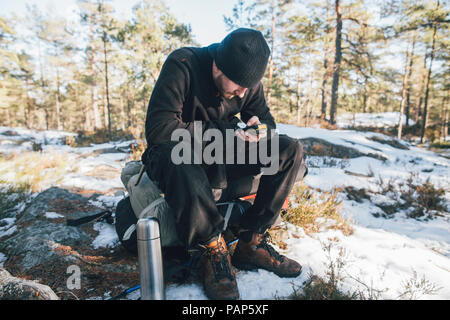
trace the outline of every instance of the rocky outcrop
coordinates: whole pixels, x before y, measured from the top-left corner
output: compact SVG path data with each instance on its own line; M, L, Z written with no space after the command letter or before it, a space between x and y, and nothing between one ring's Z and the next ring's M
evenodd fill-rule
M100 212L105 209L92 204L98 202L75 193L57 187L53 187L42 192L31 200L23 212L18 214L14 226L16 231L0 239L0 250L7 258L2 267L15 277L37 280L47 285L63 299L75 299L104 298L106 293L113 295L121 291L125 288L134 286L139 283L139 276L137 268L137 258L126 251L117 243L111 247L94 247L93 243L99 234L99 228L96 222L92 222L79 226L67 226L67 220L80 218ZM7 287L8 291L7 296L22 299L26 296L32 296L34 291L30 283L16 284L15 282ZM68 281L71 275L70 269L72 265L80 270L80 288L68 288ZM55 297L43 293L43 297ZM114 228L106 224L102 227ZM18 288L13 290L8 288Z
M375 153L369 153L365 154L354 148L336 144L334 144L322 139L312 137L300 139L303 145L303 147L307 155L314 156L326 156L336 158L344 159L348 159L360 157L365 156L374 158L383 161L388 160L378 152L382 151L369 146L367 146L375 151ZM354 142L348 141L346 141L352 143Z
M0 268L0 300L59 300L59 297L55 293L49 286L41 284L35 281L20 279L12 276L9 272L4 269Z

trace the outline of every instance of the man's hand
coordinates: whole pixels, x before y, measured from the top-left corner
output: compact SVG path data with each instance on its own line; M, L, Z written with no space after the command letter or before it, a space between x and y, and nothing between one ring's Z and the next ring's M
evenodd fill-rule
M251 129L247 131L240 130L236 130L236 136L245 141L252 142L257 142L262 138L266 137L268 133L264 132L260 134L256 134L249 131L253 130ZM258 117L256 116L252 116L248 121L246 125L249 126L258 125L256 124L261 124Z

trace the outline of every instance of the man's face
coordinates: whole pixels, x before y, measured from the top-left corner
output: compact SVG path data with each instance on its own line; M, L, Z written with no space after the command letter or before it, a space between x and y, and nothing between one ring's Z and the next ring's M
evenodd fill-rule
M214 60L213 65L212 71L213 79L217 88L223 97L227 99L232 99L235 95L242 99L248 89L240 86L229 79L226 76L221 70L217 68Z

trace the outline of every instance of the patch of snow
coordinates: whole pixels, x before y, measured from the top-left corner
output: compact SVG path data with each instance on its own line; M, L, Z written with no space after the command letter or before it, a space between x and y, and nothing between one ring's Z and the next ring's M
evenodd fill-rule
M95 250L101 247L109 248L113 248L119 245L119 239L114 226L103 222L96 222L93 227L94 229L95 230L99 232L99 234L94 240L92 244Z
M0 225L0 231L8 229L15 223L16 219L17 218L3 218L5 219L1 219L0 221L3 226Z
M68 132L53 130L38 131L29 129L19 128L0 127L0 138L12 141L18 141L26 139L37 143L46 145L50 144L54 144L58 145L62 144L62 140L66 137L71 136L75 137L78 134ZM5 135L3 134L8 131L12 131L16 133L16 135Z
M338 116L336 122L337 126L342 128L355 127L379 127L377 128L386 127L394 127L398 125L400 118L400 112L386 112L384 113L366 113L344 114ZM402 122L404 126L406 123L406 115L402 115ZM409 125L414 125L415 123L413 120L409 119Z
M13 234L17 231L17 226L12 226L12 227L8 229L5 231L0 231L0 238L1 238L12 235Z
M64 216L55 212L46 212L45 215L45 217L49 219L53 219L64 218Z
M4 263L7 259L6 255L4 255L4 254L0 252L0 268L3 268Z
M123 195L114 196L104 195L100 195L94 200L90 200L89 202L94 205L98 207L116 208L114 207L116 207L119 201L123 199Z

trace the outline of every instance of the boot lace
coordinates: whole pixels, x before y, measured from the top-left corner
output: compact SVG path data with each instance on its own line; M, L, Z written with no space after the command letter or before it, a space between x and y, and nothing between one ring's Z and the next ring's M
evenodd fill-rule
M270 255L280 262L281 264L284 260L284 256L278 253L269 243L272 239L270 234L267 231L266 233L262 235L261 241L257 248L262 248L268 251Z
M207 255L211 263L215 276L216 280L220 280L226 278L232 280L234 279L231 272L230 265L228 259L228 252L220 242L217 247L213 248L207 248L207 250L203 253Z

